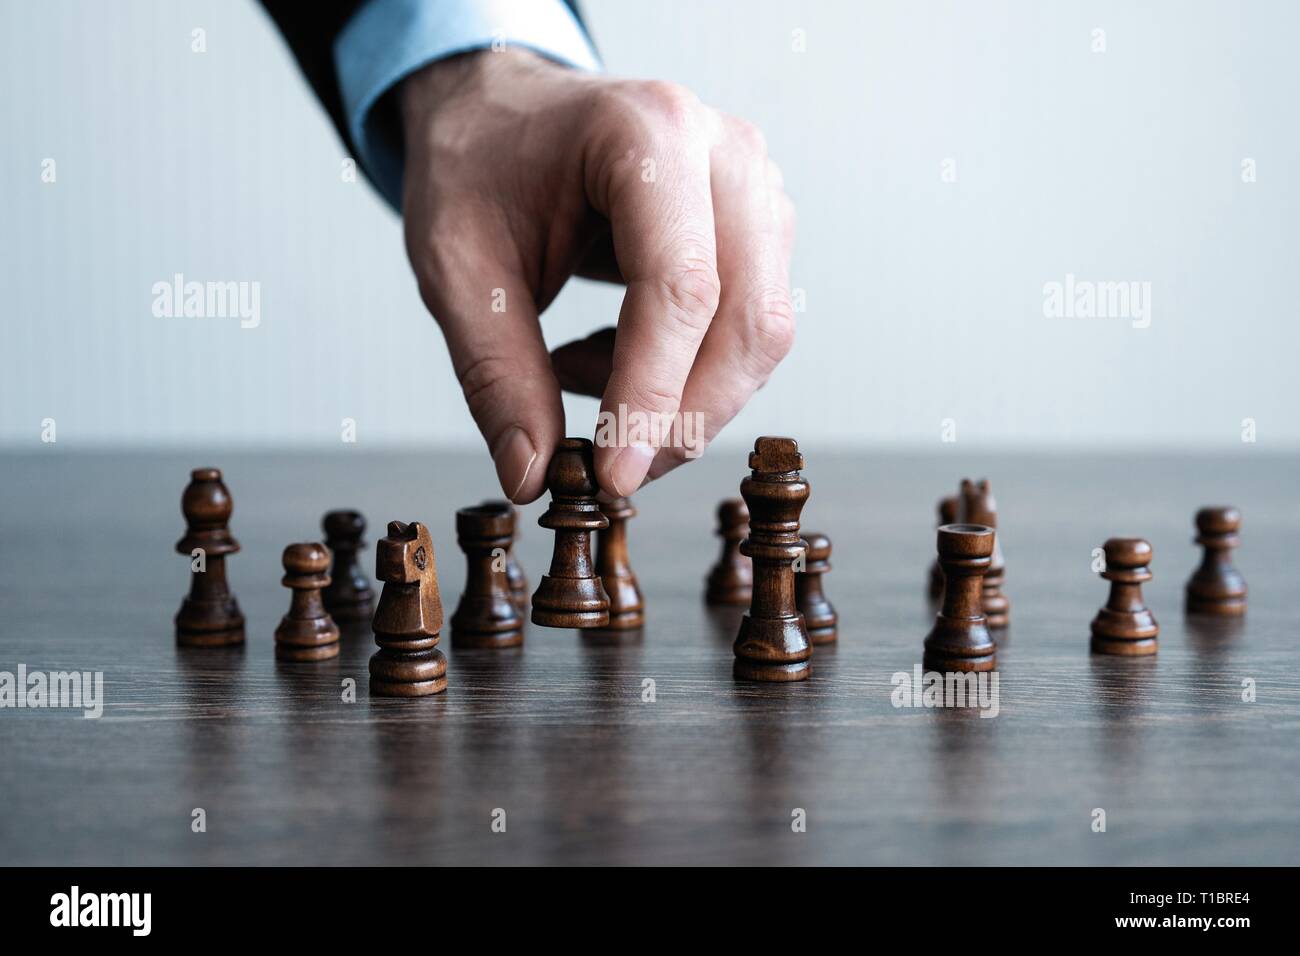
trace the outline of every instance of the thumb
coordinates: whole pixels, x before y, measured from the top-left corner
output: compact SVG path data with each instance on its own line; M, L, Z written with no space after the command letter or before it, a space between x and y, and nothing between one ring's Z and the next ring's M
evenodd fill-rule
M461 241L453 263L424 273L430 279L421 278L421 293L444 333L453 365L469 409L493 457L502 490L514 503L534 501L544 490L546 469L553 451L564 433L564 413L559 387L539 325L535 300L526 282L513 267L493 256L473 255L471 243Z

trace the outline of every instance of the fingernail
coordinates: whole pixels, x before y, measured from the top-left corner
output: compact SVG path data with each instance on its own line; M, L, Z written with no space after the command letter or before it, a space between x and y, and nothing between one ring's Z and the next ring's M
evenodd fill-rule
M640 486L656 453L656 449L648 444L635 443L627 446L619 452L610 470L610 479L617 496L628 496L635 492Z
M537 458L537 453L527 433L520 426L513 426L498 442L493 457L501 487L511 501L515 500L526 481L533 465Z

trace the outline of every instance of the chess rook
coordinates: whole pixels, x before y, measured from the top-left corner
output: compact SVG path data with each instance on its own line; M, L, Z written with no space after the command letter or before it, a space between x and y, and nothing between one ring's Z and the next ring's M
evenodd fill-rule
M796 606L803 615L810 641L813 645L829 644L837 640L837 613L823 591L823 576L831 570L830 557L832 546L828 536L818 533L809 533L802 536L806 546L806 568L796 574Z
M335 510L325 514L322 520L322 528L325 534L325 545L333 555L333 564L328 585L322 591L324 606L336 620L369 620L373 613L374 593L368 578L361 570L358 559L359 553L364 544L363 538L366 527L365 519L359 512L348 510Z
M176 543L176 551L191 558L191 588L175 618L176 641L179 645L201 647L235 645L244 643L244 618L227 584L225 562L226 555L240 551L240 547L227 527L234 505L218 468L200 468L192 471L191 480L183 493L181 508L187 523L186 534Z
M741 492L750 514L749 533L740 546L740 552L753 560L753 591L749 612L743 617L733 649L735 654L734 673L736 679L762 681L800 681L810 676L812 649L803 615L796 608L794 561L805 551L799 535L799 517L811 489L800 473L805 463L793 438L759 437L749 458L751 473L741 482Z
M376 576L384 583L372 622L372 629L379 648L369 661L370 693L374 696L403 697L431 696L446 690L446 658L436 647L443 621L443 615L438 586L435 557L428 529L418 521L407 524L394 521L389 523L387 536L379 540L376 549Z
M1231 562L1231 552L1241 542L1238 534L1241 523L1241 514L1235 507L1222 506L1201 508L1195 518L1198 535L1195 540L1204 549L1202 562L1186 583L1186 609L1189 613L1222 616L1239 616L1245 614L1247 590L1244 579Z
M996 670L996 646L987 627L982 600L982 578L989 568L994 548L994 530L984 525L962 523L941 526L937 532L938 559L945 581L942 604L933 627L924 641L923 665L927 670L943 672L980 672Z
M707 577L705 598L707 604L718 606L749 606L752 597L753 573L751 560L740 553L740 544L749 532L749 512L743 499L726 499L717 508L718 534L722 540L721 555Z
M520 528L519 511L511 502L498 499L482 501L483 507L502 508L509 509L513 519L513 529L511 541L507 548L506 569L508 584L512 597L521 614L528 610L529 602L529 588L527 578L515 555L515 544L521 533Z
M593 564L591 533L608 527L608 520L601 512L595 498L598 488L594 475L591 440L565 437L558 445L547 471L547 486L551 494L550 507L539 519L538 524L555 532L554 550L549 573L543 576L532 599L531 622L541 626L565 628L605 628L609 622L609 600Z
M1001 535L997 533L997 508L987 480L982 480L977 483L964 479L961 484L962 500L961 512L963 522L985 526L994 529L994 545L989 568L983 578L982 605L988 627L994 630L1008 627L1010 603L1002 591L1005 575L1005 566L1001 546Z
M497 648L519 646L523 641L523 621L509 588L506 558L515 527L514 508L494 503L486 503L478 506L460 509L456 515L457 542L467 558L467 574L465 588L451 620L452 644L456 647Z
M949 496L940 500L937 506L938 518L936 528L944 525L957 523L959 519L959 511L962 500L956 496ZM943 574L937 559L931 565L928 584L928 595L932 601L938 601L942 596L944 585Z
M1106 568L1100 575L1111 583L1108 601L1098 612L1091 624L1091 650L1095 653L1134 656L1156 653L1159 627L1150 610L1145 606L1141 586L1153 578L1149 568L1153 550L1148 542L1139 538L1110 538L1104 545Z
M331 556L329 550L319 543L298 543L287 546L282 555L284 574L281 583L292 591L290 610L282 619L274 634L276 659L284 661L320 661L337 657L339 653L339 629L323 603L322 592L332 581L328 572Z
M609 621L602 631L630 631L642 627L644 620L644 601L635 575L630 566L627 542L627 521L638 513L629 498L621 497L608 502L600 502L600 511L608 521L608 528L597 533L596 552L596 569L609 600Z

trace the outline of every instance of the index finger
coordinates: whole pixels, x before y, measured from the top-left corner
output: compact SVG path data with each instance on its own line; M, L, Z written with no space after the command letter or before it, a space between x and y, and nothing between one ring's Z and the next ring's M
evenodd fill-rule
M601 420L596 432L595 469L602 489L619 496L633 494L645 478L663 432L677 414L688 375L718 305L720 293L710 177L711 118L689 93L665 84L647 84L638 91L640 110L629 122L625 104L620 133L604 135L601 145L605 160L594 163L588 193L593 205L610 220L616 257L628 287L620 313L609 381L601 403Z

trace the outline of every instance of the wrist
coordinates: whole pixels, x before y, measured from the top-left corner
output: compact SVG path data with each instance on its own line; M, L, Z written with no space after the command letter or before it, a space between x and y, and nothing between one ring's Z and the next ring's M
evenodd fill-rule
M500 50L484 49L458 54L435 61L413 72L402 81L398 91L399 107L404 127L414 118L424 117L438 107L471 90L489 91L502 85L525 81L528 75L541 71L556 71L569 72L567 68L523 48L509 47Z

